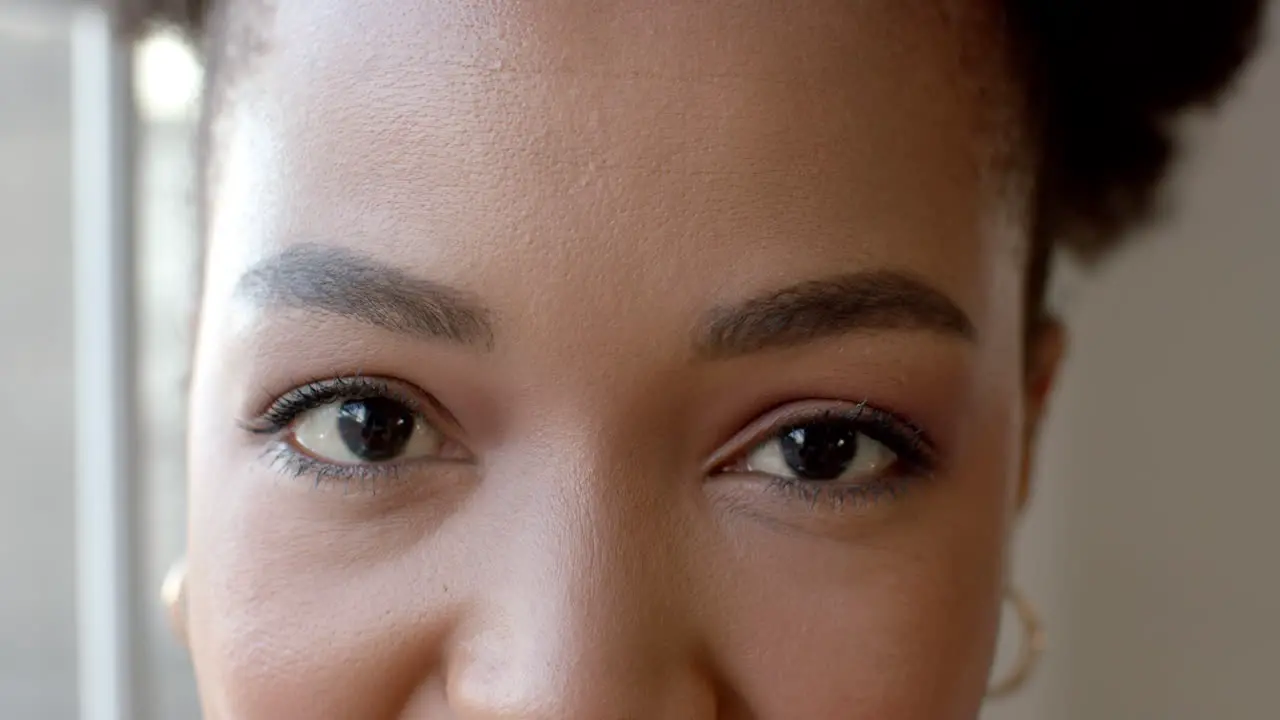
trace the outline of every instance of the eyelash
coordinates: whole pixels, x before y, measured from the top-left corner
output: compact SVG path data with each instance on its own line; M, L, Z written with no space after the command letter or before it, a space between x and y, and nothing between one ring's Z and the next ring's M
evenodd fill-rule
M248 431L262 436L282 432L303 413L339 400L362 400L379 397L387 397L403 403L416 411L417 402L403 393L395 391L386 380L355 375L322 380L310 381L289 391L275 400L255 419L242 425Z
M265 451L264 457L272 468L293 479L312 478L317 489L338 482L352 494L366 494L375 495L385 483L396 483L400 478L401 465L394 463L376 465L345 465L327 462L313 458L299 451L282 441L274 444Z
M869 506L898 499L915 482L932 477L937 470L937 450L925 432L912 422L892 412L875 407L864 401L858 404L790 412L771 420L742 444L749 451L762 443L776 438L784 428L831 420L840 420L850 423L858 432L886 446L897 458L893 472L866 482L843 484L833 481L817 481L766 475L770 490L786 498L808 503L813 508L822 503L835 510ZM733 466L744 461L745 452L737 449L731 462L718 465L720 474L734 473Z
M732 461L718 464L715 474L729 474L751 449L778 436L783 428L838 419L852 424L858 432L884 445L895 454L900 470L866 482L850 484L762 475L767 478L770 490L789 499L808 503L814 509L820 502L836 510L851 507L862 507L898 499L914 481L928 478L936 472L936 450L924 431L908 420L864 401L857 405L793 411L772 419L734 452ZM278 397L256 419L241 424L245 430L255 435L268 436L282 434L304 413L341 400L357 400L383 397L393 399L421 416L421 401L384 380L359 375L310 381ZM335 482L353 488L355 492L376 494L382 483L399 481L404 464L393 462L377 464L339 464L316 459L294 448L290 443L282 439L267 448L263 456L271 467L291 478L312 477L317 488Z

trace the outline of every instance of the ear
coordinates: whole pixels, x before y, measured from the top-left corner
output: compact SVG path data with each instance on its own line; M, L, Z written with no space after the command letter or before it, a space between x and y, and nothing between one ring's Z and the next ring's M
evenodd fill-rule
M1023 461L1016 501L1016 506L1019 512L1025 507L1031 493L1031 475L1039 432L1049 396L1052 391L1059 367L1066 350L1066 331L1056 318L1046 318L1035 326L1028 343L1025 369Z
M187 625L186 592L187 569L185 560L180 560L170 568L164 580L161 592L161 596L170 628L175 640L185 648L187 644Z

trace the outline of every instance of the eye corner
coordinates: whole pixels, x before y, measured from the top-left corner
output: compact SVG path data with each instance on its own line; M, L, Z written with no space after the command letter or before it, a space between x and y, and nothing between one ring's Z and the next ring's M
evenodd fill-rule
M277 434L287 429L288 425L282 424L263 415L252 418L239 418L235 420L235 426L242 431L251 435L258 436L269 436Z

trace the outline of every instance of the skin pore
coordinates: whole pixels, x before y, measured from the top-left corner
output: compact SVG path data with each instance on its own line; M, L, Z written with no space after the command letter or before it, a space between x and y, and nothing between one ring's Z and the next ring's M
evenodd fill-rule
M236 73L217 117L204 294L191 402L188 633L206 719L313 718L688 718L973 720L982 702L997 631L1007 543L1024 491L1028 444L1059 352L1056 331L1025 338L1027 198L1012 152L1017 90L993 8L920 0L806 0L782 4L706 0L506 3L365 0L327 4L282 0L270 11L262 51ZM780 449L786 434L851 443L858 451L839 478L801 479ZM341 435L363 411L402 431L395 452L364 462Z

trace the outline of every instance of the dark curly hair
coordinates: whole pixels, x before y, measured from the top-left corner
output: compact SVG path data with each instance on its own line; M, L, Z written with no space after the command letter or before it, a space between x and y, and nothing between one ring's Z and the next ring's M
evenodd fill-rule
M1118 245L1125 232L1154 214L1161 184L1176 154L1175 121L1189 108L1211 106L1222 97L1257 44L1265 0L1003 0L1024 69L1038 153L1034 223L1028 295L1037 315L1053 250L1061 246L1084 260L1093 260ZM198 38L220 23L211 13L224 9L225 0L116 0L123 32L135 34L152 23L172 23ZM224 50L213 46L209 57L217 59ZM219 32L206 39L218 44Z

